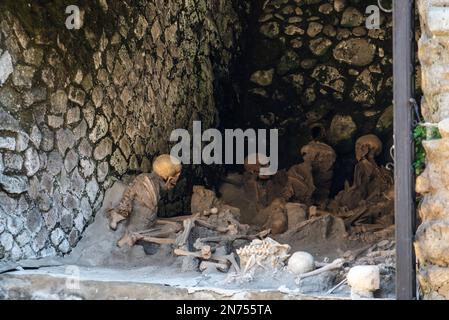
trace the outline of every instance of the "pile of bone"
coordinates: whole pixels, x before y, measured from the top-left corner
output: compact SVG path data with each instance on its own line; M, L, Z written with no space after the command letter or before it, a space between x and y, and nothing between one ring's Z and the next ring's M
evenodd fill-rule
M290 254L290 246L286 244L281 244L270 238L267 238L263 240L255 239L250 244L237 250L237 254L240 260L240 265L242 270L242 274L246 274L249 273L254 274L255 271L260 268L266 271L270 271L275 272L283 268Z

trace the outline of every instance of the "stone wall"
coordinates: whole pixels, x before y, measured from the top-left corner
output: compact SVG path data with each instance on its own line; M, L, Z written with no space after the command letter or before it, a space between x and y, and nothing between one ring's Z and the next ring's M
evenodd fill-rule
M240 25L235 2L226 0L128 0L122 1L100 0L70 1L81 8L83 26L78 30L68 30L65 26L65 1L57 0L46 2L7 0L0 3L0 259L11 260L68 253L77 242L83 230L95 214L102 201L105 189L116 179L127 173L148 172L153 156L169 151L168 137L174 128L188 128L194 120L202 120L204 128L215 124L219 107L215 103L214 94L224 95L220 83L229 82L229 72L238 48ZM178 213L187 210L188 199L176 199L176 193L169 195ZM185 177L179 188L188 188Z
M388 155L388 148L391 144L392 130L392 15L380 11L380 29L366 29L366 8L378 1L336 0L273 0L254 3L250 17L247 46L245 50L245 61L242 65L242 94L243 107L240 112L242 121L237 125L260 128L280 128L280 148L283 154L281 166L285 167L299 161L299 148L313 139L329 143L337 149L339 156L337 173L342 173L341 188L345 178L351 179L354 160L353 151L355 139L367 133L377 133L386 144L386 160L391 161Z
M424 196L419 208L419 215L421 222L416 234L415 246L418 263L418 278L422 294L425 299L449 299L449 211L448 207L449 199L449 175L447 162L449 158L449 60L449 27L447 23L449 16L449 0L422 0L418 1L422 33L419 43L419 55L422 71L422 87L425 99L422 104L422 111L425 121L438 125L442 138L423 142L427 156L427 167L421 176L417 180L416 190Z

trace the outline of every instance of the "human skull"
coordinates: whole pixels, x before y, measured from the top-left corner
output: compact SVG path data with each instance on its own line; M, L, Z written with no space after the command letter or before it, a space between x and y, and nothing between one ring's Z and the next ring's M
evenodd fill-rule
M268 175L262 175L260 172L261 168L267 168L269 163L269 159L264 155L257 153L253 153L248 156L245 160L244 165L245 170L251 174L258 177L263 180L267 180L271 177Z
M312 142L301 148L301 154L305 162L311 162L313 168L323 172L329 171L333 166L336 160L336 154L332 147L324 143L318 142Z
M164 154L159 156L154 160L153 165L153 172L159 176L165 181L165 185L167 189L172 189L176 184L180 176L182 170L182 166L180 162L175 158L167 154Z
M360 137L356 142L355 153L357 161L360 161L365 158L365 159L372 160L379 155L382 151L382 143L378 137L372 134L371 134Z

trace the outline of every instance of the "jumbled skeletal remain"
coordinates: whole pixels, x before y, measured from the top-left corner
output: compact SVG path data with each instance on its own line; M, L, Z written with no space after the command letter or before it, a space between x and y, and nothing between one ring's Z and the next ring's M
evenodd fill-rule
M156 224L158 203L160 199L160 193L161 189L172 189L176 184L181 173L182 167L178 160L169 155L165 154L156 158L153 163L153 171L150 173L143 173L134 178L125 191L121 200L117 206L108 210L107 214L109 221L109 225L112 230L116 230L119 223L128 219L125 234L118 242L119 247L125 243L132 244L139 240L135 233L149 229ZM152 236L157 238L158 234L153 232ZM166 233L167 229L162 232Z

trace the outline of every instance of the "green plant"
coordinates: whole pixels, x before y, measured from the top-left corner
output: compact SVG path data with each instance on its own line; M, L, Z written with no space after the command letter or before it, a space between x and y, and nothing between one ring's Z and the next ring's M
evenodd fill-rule
M413 165L416 175L420 175L424 171L425 167L426 155L425 150L422 143L425 140L439 139L441 136L439 132L437 127L433 126L429 126L422 124L418 124L413 131L413 137L415 148L415 159Z

